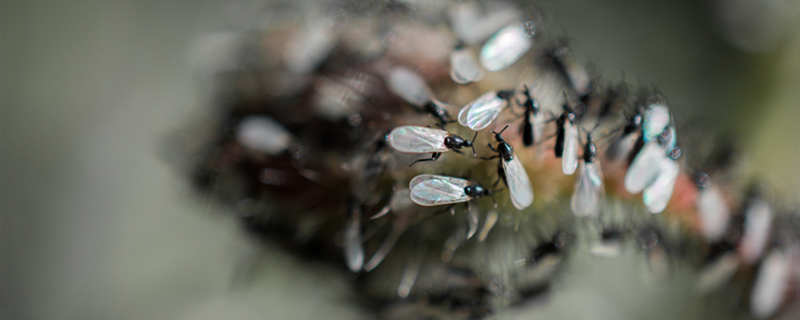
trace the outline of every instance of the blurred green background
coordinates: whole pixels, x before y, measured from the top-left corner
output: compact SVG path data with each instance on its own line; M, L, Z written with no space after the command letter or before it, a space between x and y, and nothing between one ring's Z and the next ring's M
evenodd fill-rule
M0 171L3 177L0 234L2 246L0 313L1 319L173 319L354 318L361 312L351 306L348 277L323 266L308 264L276 249L253 243L242 235L233 219L216 213L225 209L193 196L182 176L163 159L164 138L187 124L207 103L208 89L194 74L189 61L189 49L203 33L241 28L237 21L258 18L260 1L217 2L213 1L6 1L0 4L0 95L3 99ZM725 132L740 140L746 155L747 171L767 180L786 198L800 195L800 178L795 167L800 160L797 144L800 56L797 5L765 0L766 11L721 9L748 1L545 1L536 2L550 31L570 36L574 52L608 78L661 88L682 122L692 126L689 139ZM550 315L577 316L567 303L555 303ZM618 264L602 269L624 276Z

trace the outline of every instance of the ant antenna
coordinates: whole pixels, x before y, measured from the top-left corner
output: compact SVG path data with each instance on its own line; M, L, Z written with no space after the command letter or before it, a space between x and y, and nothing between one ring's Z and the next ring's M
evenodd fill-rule
M503 128L503 129L498 132L495 132L493 129L492 133L496 135L501 135L509 126L507 123Z

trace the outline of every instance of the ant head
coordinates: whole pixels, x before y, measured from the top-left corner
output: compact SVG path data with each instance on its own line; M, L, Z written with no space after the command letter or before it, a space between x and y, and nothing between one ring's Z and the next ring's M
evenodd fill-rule
M477 197L487 195L491 194L490 190L486 189L482 186L478 184L473 184L468 186L466 186L464 191L468 195L472 197Z
M530 98L531 97L530 90L527 84L523 84L523 93L524 93L526 97Z

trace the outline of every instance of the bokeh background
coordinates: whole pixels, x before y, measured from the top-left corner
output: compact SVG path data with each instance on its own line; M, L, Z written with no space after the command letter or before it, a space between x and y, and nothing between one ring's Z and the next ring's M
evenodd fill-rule
M208 108L209 84L192 64L192 48L205 34L222 30L241 31L243 21L257 19L268 10L263 1L33 1L4 1L0 6L0 96L3 100L0 121L0 170L2 174L0 226L0 319L203 319L358 318L365 312L353 306L348 276L329 266L310 263L263 243L256 243L244 236L233 218L218 213L226 209L193 194L184 177L169 163L165 140ZM773 196L788 202L800 195L798 132L800 88L800 6L790 1L728 1L542 0L535 2L549 31L569 36L576 55L606 77L659 88L668 98L690 140L725 134L741 147L746 177L754 176L768 182ZM664 296L671 305L681 304L680 288L689 280L677 279L671 288L656 290L626 278L626 267L631 265L624 256L620 261L575 268L572 288L551 299L541 315L574 318L630 318L658 309L657 296ZM622 292L631 287L644 294L598 298L610 285ZM623 303L635 311L622 315L601 306ZM688 311L682 314L703 317L702 311ZM584 301L587 308L573 308L575 301Z

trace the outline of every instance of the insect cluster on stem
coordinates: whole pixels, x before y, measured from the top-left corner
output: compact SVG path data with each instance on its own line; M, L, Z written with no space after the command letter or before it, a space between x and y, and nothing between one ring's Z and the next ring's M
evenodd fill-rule
M547 273L546 281L526 279L530 269L543 268L545 260L565 261L580 221L590 221L600 226L591 253L608 256L618 252L621 239L634 238L653 266L666 254L678 255L685 244L651 222L623 226L605 222L617 213L608 203L623 202L636 219L651 219L637 207L653 214L669 211L690 213L686 229L696 229L703 240L698 251L724 247L717 262L730 275L761 262L751 299L752 312L761 317L776 313L786 288L774 283L787 283L795 253L788 242L769 239L776 220L771 204L756 194L740 199L706 173L689 184L677 133L678 127L665 99L652 93L631 97L626 86L607 84L595 77L573 57L563 41L548 42L532 21L524 21L514 6L480 7L468 1L454 5L445 13L450 30L392 16L373 29L370 19L357 17L326 29L327 41L316 39L313 32L289 32L276 37L266 32L257 42L265 48L290 48L295 53L248 57L263 63L224 74L231 85L223 94L220 123L193 169L196 186L237 208L247 229L318 258L341 262L367 284L374 274L391 271L378 268L396 252L405 266L394 293L367 291L374 301L393 301L425 296L420 308L450 306L479 317L518 305L549 290L553 274ZM498 229L526 238L526 250L511 252L502 272L475 272L477 263L467 261L457 253L482 250L466 244L473 237L488 249ZM442 284L429 279L435 272L451 275ZM478 143L482 131L491 131L493 143ZM563 215L558 209L568 196L571 214ZM625 199L641 192L643 207ZM705 291L720 287L711 279L701 283ZM513 274L519 279L502 283L498 274ZM292 57L281 64L270 60L275 56ZM464 221L453 219L444 213L463 214ZM456 114L453 105L463 104ZM503 247L493 253L513 250Z

